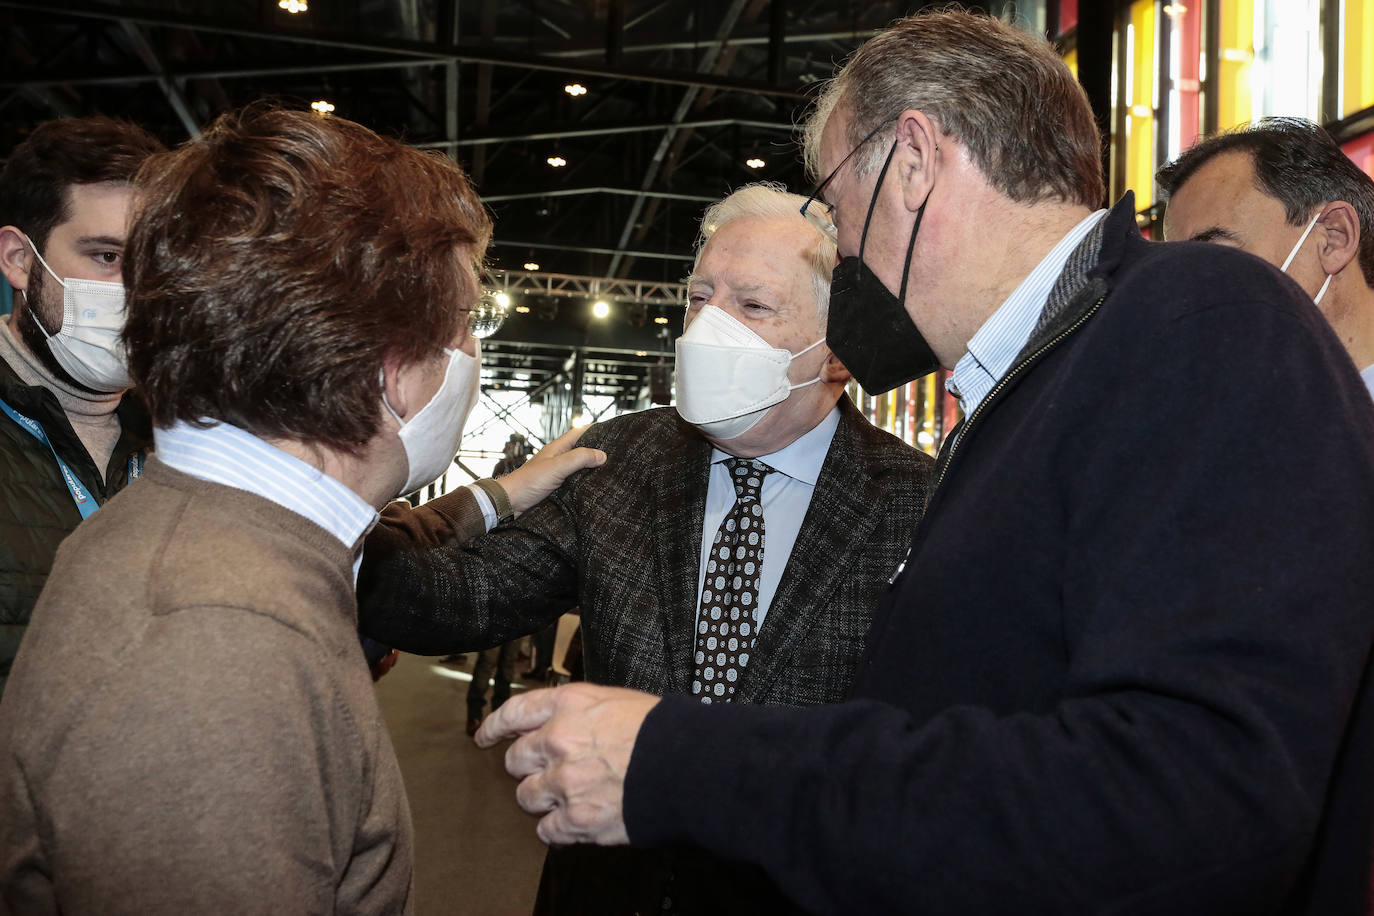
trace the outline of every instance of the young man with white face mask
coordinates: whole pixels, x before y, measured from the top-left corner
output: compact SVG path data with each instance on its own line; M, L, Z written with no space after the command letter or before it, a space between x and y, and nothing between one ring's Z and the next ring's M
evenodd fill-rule
M1266 118L1257 123L1202 141L1159 172L1158 181L1167 201L1164 220L1165 238L1170 241L1205 241L1237 247L1270 262L1297 282L1314 301L1350 354L1368 389L1374 394L1374 180L1351 161L1320 126L1298 118Z
M128 240L127 360L153 420L156 450L138 484L120 493L66 539L36 609L0 711L0 911L165 913L262 911L409 913L412 837L404 790L356 635L355 578L362 539L386 502L435 478L449 466L478 387L479 353L465 320L480 291L476 275L491 232L489 217L459 166L340 119L264 107L224 116L199 138L146 164L138 179L140 212ZM566 454L557 467L577 466L586 452Z
M872 610L898 562L923 504L931 459L865 422L843 392L849 374L824 344L825 311L835 251L797 212L804 199L765 184L742 188L708 210L690 283L686 330L678 344L677 406L625 415L593 427L581 440L607 452L606 465L571 478L540 506L472 541L453 519L470 518L472 497L464 491L394 516L369 539L359 587L363 632L408 651L439 654L494 645L539 628L579 604L588 680L697 697L707 703L815 705L845 697L860 659ZM781 913L791 908L761 872L703 854L569 848L550 851L536 912L601 914L671 911L680 914Z
M41 124L12 152L0 177L0 271L15 290L13 314L0 323L0 498L0 693L60 541L85 517L139 473L151 437L146 415L129 388L128 370L118 335L123 323L123 250L132 191L129 183L144 160L163 148L157 140L136 125L98 117L59 120Z

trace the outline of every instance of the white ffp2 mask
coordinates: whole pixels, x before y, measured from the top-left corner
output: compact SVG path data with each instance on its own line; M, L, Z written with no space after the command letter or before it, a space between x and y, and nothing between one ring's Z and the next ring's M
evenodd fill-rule
M25 236L44 270L63 288L64 312L62 326L56 334L50 334L35 310L35 322L47 340L50 351L59 364L80 384L94 391L113 393L123 391L131 386L126 353L120 337L125 318L125 291L121 283L73 278L60 278L49 266L32 242ZM37 304L30 302L28 307L33 311Z
M383 378L383 405L400 426L399 437L408 462L408 477L399 495L407 494L431 482L445 472L458 450L464 425L478 397L480 389L480 342L476 342L477 356L469 356L461 350L445 348L449 361L442 384L429 401L407 421L403 421L386 399L384 373Z
M823 343L824 337L795 354L787 350L773 347L742 323L715 306L705 306L676 341L676 408L683 418L714 439L727 440L742 435L762 420L769 408L785 400L791 391L820 382L820 377L794 385L789 383L788 372L791 361Z
M1321 215L1320 209L1312 218L1283 263L1280 270L1285 273L1313 229ZM1333 274L1327 274L1326 279L1315 298L1313 303L1319 305L1332 280Z

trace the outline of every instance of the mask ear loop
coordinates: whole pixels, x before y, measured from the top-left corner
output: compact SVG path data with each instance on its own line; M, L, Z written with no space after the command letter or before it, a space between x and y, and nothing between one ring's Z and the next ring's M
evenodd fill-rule
M893 143L876 180L874 192L871 197L863 228L858 256L859 260L862 261L865 248L867 235L882 183L895 153L898 141L894 139Z

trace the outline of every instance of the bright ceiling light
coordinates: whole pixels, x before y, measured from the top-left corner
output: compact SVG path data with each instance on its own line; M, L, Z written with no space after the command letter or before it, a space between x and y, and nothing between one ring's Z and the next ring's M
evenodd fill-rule
M310 107L318 113L322 115L327 115L331 113L335 110L335 106L331 103L325 100L317 100L312 102Z
M587 88L579 83L572 83L564 86L564 91L569 95L573 97L579 97L587 94Z
M523 266L525 270L530 271L537 271L540 269L540 265L538 263L531 261L526 261Z
M278 7L292 14L298 14L308 11L308 3L304 0L279 0Z
M510 303L510 297L505 291L500 291L494 294L494 298L498 306L504 309L509 307Z
M603 300L597 300L592 307L593 316L599 319L604 319L609 315L610 309L609 304Z
M756 157L752 157L746 161L746 165L752 169L762 169L766 164L763 159Z
M653 320L655 324L665 325L669 323L669 319L665 316L656 316Z
M549 156L546 161L550 167L560 168L566 166L567 163L565 159L560 156Z
M529 307L525 305L517 305L514 310L517 313L523 314L527 314L531 311Z

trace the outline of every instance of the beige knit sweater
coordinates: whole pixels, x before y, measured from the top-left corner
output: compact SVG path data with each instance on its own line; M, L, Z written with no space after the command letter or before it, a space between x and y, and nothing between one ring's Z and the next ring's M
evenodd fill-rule
M140 484L117 495L63 544L0 706L0 911L27 914L409 913L412 832L402 782L357 639L350 551L327 531L265 499L178 473L153 460Z

